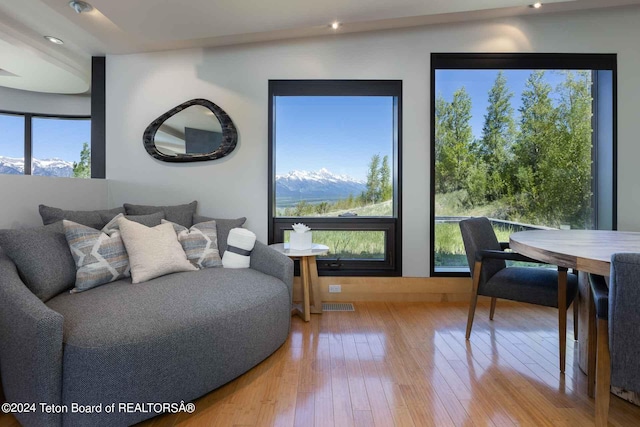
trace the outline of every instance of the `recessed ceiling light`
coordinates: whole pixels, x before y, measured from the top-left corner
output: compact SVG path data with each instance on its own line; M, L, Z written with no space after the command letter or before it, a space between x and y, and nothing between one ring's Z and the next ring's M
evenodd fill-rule
M341 24L340 22L336 21L334 22L330 25L333 30L336 30L340 28Z
M61 39L51 36L44 36L45 39L52 43L59 45L63 45L64 43Z
M535 3L530 5L529 7L537 9L541 8L542 4L541 2L537 2Z
M86 2L78 0L73 0L68 3L71 8L75 10L78 14L85 12L89 12L93 10L93 6Z

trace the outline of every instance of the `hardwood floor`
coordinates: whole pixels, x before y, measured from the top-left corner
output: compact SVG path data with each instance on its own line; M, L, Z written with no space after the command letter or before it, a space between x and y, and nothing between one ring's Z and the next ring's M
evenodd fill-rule
M192 426L490 426L594 426L594 401L587 397L587 377L579 371L575 352L576 346L569 318L566 374L561 376L558 366L557 310L530 305L498 301L494 321L489 322L489 304L479 302L470 342L464 339L468 305L457 303L356 303L356 312L330 312L312 316L309 324L293 316L291 337L274 355L238 379L197 400L195 413L158 416L139 425L147 427ZM640 426L640 408L611 395L610 426ZM11 425L11 419L0 416L0 425Z

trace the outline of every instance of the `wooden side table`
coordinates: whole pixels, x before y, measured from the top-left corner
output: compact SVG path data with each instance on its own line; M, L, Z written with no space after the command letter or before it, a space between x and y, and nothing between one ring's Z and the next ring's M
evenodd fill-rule
M310 250L305 250L301 251L289 249L289 243L270 244L270 247L286 255L292 259L300 259L300 270L303 294L303 304L294 304L292 310L292 314L298 314L306 322L310 321L310 313L318 314L322 314L322 303L318 286L318 277L316 260L316 256L326 255L329 251L329 247L315 243Z

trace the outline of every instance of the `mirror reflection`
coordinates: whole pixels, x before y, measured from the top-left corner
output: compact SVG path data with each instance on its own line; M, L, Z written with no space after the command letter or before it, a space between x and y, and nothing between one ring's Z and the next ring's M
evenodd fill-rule
M194 105L182 110L165 121L159 128L154 137L154 143L158 151L165 155L174 156L189 154L206 154L217 150L221 145L223 136L221 124L213 112L204 106Z

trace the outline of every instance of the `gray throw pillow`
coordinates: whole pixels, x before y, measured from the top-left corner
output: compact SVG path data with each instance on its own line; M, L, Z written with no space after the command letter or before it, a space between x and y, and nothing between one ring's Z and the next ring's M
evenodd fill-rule
M166 220L179 224L185 227L190 228L193 224L193 216L195 213L197 206L197 200L185 205L165 206L158 206L136 205L125 203L124 206L127 215L146 215L159 212L164 212Z
M66 210L61 209L44 205L39 205L39 211L44 225L52 224L64 219L78 223L96 229L100 229L115 216L120 213L125 214L125 209L121 207L105 210L84 211Z
M35 228L8 230L0 230L0 243L5 253L15 264L26 286L40 299L45 302L60 293L72 287L75 282L76 266L68 245L61 222Z
M220 219L197 215L193 215L193 223L197 224L208 221L215 220L217 227L217 234L219 254L222 257L227 248L227 241L230 230L234 228L239 228L243 226L246 221L246 217L243 217L235 219Z
M109 235L114 231L119 230L118 222L119 218L123 217L131 221L144 225L148 227L154 227L161 224L165 217L164 212L157 212L152 214L146 215L127 215L119 214L114 217L103 227L102 231Z

